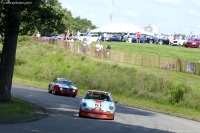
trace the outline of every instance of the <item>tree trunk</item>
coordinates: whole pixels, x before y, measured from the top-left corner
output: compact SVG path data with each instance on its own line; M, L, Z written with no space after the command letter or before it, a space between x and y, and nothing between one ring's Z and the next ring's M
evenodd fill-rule
M6 23L5 28L5 33L3 45L1 61L0 72L0 102L7 102L11 100L11 91L13 74L14 68L16 51L18 35L19 33L20 19L20 15L21 13L19 9L16 9L18 8L14 6L12 7L11 7L5 15L6 15L5 19Z

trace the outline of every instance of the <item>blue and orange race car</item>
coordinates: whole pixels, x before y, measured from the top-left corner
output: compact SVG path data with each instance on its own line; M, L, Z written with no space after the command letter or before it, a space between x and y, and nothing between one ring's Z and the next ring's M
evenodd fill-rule
M107 119L114 120L115 110L115 103L112 98L111 94L109 92L94 90L89 90L85 95L81 101L80 103L79 116L82 117L89 117L94 118Z

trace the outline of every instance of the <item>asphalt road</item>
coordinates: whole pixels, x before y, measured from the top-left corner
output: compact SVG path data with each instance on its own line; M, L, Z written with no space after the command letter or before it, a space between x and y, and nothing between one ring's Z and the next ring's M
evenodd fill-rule
M35 121L27 122L23 123L7 124L0 124L0 133L95 133L156 133L169 133L173 132L182 133L200 133L200 122L198 122L168 115L152 112L130 107L125 106L117 104L116 107L117 108L115 116L115 120L104 120L98 119L82 118L78 117L78 113L79 105L81 98L79 97L74 98L70 97L62 96L56 96L52 94L47 93L47 90L37 89L39 88L30 87L22 85L13 84L12 91L12 95L39 105L45 107L50 113L48 117Z

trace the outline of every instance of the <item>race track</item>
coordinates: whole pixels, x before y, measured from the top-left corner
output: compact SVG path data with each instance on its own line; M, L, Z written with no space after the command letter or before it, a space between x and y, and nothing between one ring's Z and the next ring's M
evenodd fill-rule
M200 122L198 122L168 115L152 112L139 109L116 104L116 108L115 120L106 120L86 118L82 118L78 117L79 104L81 99L82 98L78 97L74 98L65 96L58 96L51 94L47 93L47 90L15 84L13 84L12 91L12 95L25 100L39 105L47 109L50 113L48 117L35 121L27 122L23 123L7 124L0 124L0 133L163 133L161 132L168 133L174 132L179 133L200 133Z

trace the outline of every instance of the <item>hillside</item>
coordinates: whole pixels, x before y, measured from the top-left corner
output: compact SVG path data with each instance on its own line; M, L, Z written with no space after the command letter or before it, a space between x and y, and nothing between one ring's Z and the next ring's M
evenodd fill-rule
M200 102L199 87L198 81L200 80L200 76L179 72L139 66L99 59L81 54L78 54L59 47L55 45L51 45L42 43L37 43L26 37L20 37L18 44L16 61L14 73L14 82L35 86L46 89L49 82L50 82L56 77L65 77L71 79L76 84L79 89L79 96L81 96L89 89L97 89L109 91L113 94L114 99L120 103L132 106L166 113L198 120L200 120ZM126 47L121 44L115 43L112 48L113 49L115 45L119 47ZM147 50L151 47L149 45L145 45ZM132 44L133 47L138 44Z

